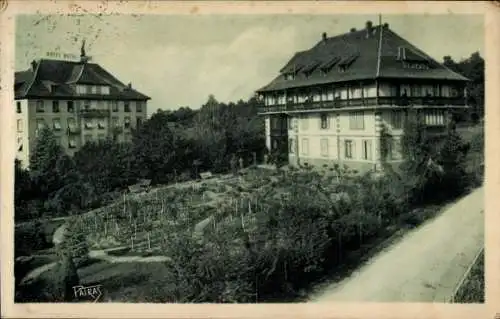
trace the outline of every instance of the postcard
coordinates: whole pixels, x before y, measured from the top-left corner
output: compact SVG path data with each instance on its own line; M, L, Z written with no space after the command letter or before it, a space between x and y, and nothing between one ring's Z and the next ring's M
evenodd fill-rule
M500 132L498 50L500 6L495 2L269 1L5 1L0 2L1 135L2 173L2 316L9 318L110 317L135 318L251 317L314 318L422 318L461 317L500 318L499 242L497 198L499 151L496 138Z

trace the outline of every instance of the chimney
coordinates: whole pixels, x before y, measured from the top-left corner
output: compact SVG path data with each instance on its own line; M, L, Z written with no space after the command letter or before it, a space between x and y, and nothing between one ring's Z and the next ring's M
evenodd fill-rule
M388 23L384 23L383 26L384 29L388 29L389 28L389 24Z
M34 59L31 63L31 67L33 72L35 71L37 66L37 63Z
M356 28L352 28L351 27L350 32L355 32L356 30Z
M322 36L323 41L326 41L327 39L327 34L328 33L324 32L323 31Z
M372 21L367 21L366 24L366 36L367 38L371 36L373 32L373 25Z
M132 88L132 84L130 81L127 86L129 90L130 89Z

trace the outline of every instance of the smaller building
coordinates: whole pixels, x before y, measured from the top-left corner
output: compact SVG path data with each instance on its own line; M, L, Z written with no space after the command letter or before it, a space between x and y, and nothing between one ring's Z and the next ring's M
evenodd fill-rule
M120 81L98 64L89 62L83 46L80 61L74 61L43 59L31 62L31 69L15 73L15 81L14 85L15 97L14 106L16 110L16 156L24 167L28 167L30 155L35 145L38 132L45 127L50 127L66 153L71 156L87 142L101 139L112 138L122 142L131 140L132 129L138 127L147 117L147 102L150 98L134 89L131 84L126 85Z

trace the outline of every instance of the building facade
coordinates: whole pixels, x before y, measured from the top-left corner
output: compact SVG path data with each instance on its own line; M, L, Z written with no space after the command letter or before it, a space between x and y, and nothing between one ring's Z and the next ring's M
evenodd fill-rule
M373 26L369 20L361 30L352 29L347 33L330 38L324 33L322 39L311 49L296 53L272 82L257 91L264 103L259 114L265 117L266 145L270 151L286 154L290 164L304 164L319 165L337 163L362 171L380 168L382 161L396 164L402 160L400 140L409 108L415 109L430 130L437 132L444 131L452 110L467 107L465 87L468 79L448 69L389 29L388 24ZM386 143L386 152L382 152L382 143Z
M66 153L71 156L87 142L101 139L112 138L122 142L131 140L131 133L133 128L137 128L147 118L147 102L150 98L132 88L131 84L125 85L107 71L97 64L88 62L87 58L83 52L80 61L71 61L43 59L32 62L31 69L15 73L15 96L17 143L16 156L24 167L28 167L29 159L36 142L37 135L43 127L50 127Z

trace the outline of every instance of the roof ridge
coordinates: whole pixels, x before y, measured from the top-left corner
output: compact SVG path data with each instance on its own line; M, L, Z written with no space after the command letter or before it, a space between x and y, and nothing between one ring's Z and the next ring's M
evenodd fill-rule
M377 63L376 78L378 78L380 74L381 59L382 47L382 40L384 28L382 27L379 32L380 32L379 37L378 47L377 58Z

